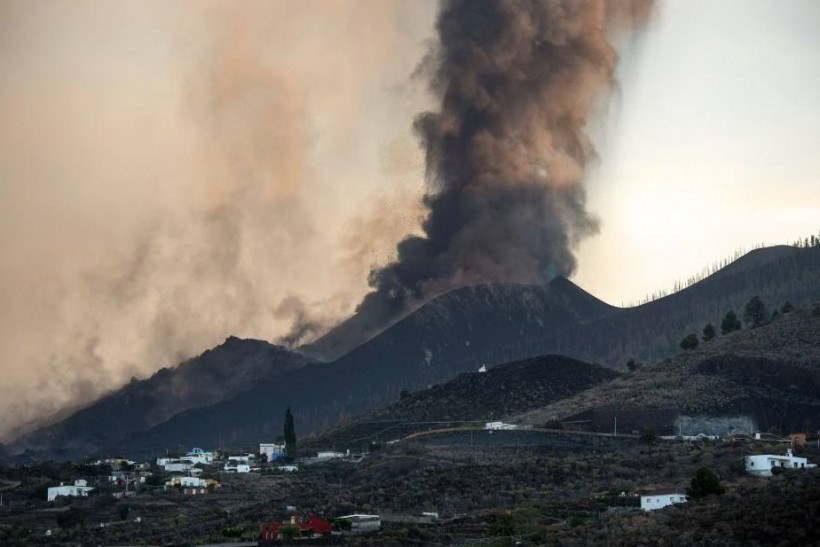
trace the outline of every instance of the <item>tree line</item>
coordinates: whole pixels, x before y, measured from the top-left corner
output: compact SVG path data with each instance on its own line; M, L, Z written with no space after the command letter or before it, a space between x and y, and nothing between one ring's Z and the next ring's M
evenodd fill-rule
M781 314L789 313L794 310L794 306L787 301L779 309L775 309L770 316L765 304L759 296L753 296L745 306L743 312L743 318L748 328L756 328ZM700 339L696 333L690 333L681 340L680 347L685 351L693 350L698 347L701 341L705 343L715 338L717 334L715 326L710 322L703 327ZM720 334L725 335L742 329L743 325L734 310L728 310L720 323Z

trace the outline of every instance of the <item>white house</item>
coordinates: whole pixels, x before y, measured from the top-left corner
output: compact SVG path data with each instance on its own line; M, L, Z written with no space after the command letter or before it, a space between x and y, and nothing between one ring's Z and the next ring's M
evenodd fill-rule
M510 424L499 421L493 422L487 422L485 425L485 430L515 430L518 426L515 424Z
M185 459L190 461L194 464L204 464L208 465L212 463L214 459L214 452L209 452L197 447L195 447L185 455Z
M284 442L280 444L274 443L260 443L259 448L259 455L263 454L267 455L268 461L273 461L280 458L284 456L286 446Z
M227 472L244 473L250 473L251 469L249 464L245 463L233 463L229 462L224 465L223 470Z
M205 479L194 477L182 476L180 477L175 477L165 482L165 489L172 487L178 486L185 487L207 487L208 483Z
M817 466L808 462L807 458L798 457L794 456L791 449L787 449L786 455L753 455L745 457L745 468L747 473L760 476L772 476L772 468L794 469L812 468Z
M317 459L340 459L345 457L346 455L345 453L334 451L321 451L317 453ZM349 450L348 453L349 455Z
M251 460L255 460L255 454L244 454L242 455L230 455L225 458L229 461L236 461L234 462L249 464Z
M49 487L47 493L47 501L52 501L58 497L63 496L86 497L93 488L87 486L87 481L83 479L74 480L74 485L65 485L61 483L60 486L53 487Z
M158 465L163 467L166 472L176 472L185 473L195 466L192 460L184 459L159 458L157 461Z
M381 528L380 515L356 514L352 514L339 517L337 518L348 520L351 524L351 532L364 532L378 530Z
M674 504L683 503L687 501L686 495L678 492L673 493L653 493L646 495L642 495L640 501L640 506L643 511L648 511L657 510Z
M190 495L202 494L206 493L209 486L217 488L220 486L218 482L213 480L208 480L196 477L175 477L165 482L164 490L168 490L170 488L178 487L182 489L185 494Z

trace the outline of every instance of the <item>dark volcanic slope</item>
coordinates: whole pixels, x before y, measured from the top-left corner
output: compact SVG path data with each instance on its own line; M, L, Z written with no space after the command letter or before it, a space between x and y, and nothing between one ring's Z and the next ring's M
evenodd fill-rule
M450 382L405 395L397 402L382 409L365 414L340 427L303 442L316 447L359 448L361 439L369 441L384 441L429 427L415 422L452 421L488 421L497 420L565 398L617 377L617 373L608 369L561 356L544 356L497 366L483 373L463 373Z
M486 372L463 373L450 382L410 394L398 402L372 414L372 418L413 421L436 420L483 420L498 419L565 398L617 377L618 373L606 368L561 356L543 356L492 367Z
M146 380L132 382L61 422L35 431L18 439L8 447L10 452L15 453L27 448L35 450L59 448L52 455L64 454L67 458L89 454L104 446L116 447L122 439L160 424L176 414L190 409L204 407L226 400L250 389L261 381L270 381L287 372L304 366L308 361L305 357L262 341L239 339L231 336L222 344L172 368L163 368Z
M808 308L780 316L767 325L756 329L737 332L701 345L698 349L597 386L580 394L519 416L518 420L535 424L557 419L590 419L593 428L609 429L616 414L622 427L635 428L651 426L665 434L676 433L671 422L680 414L691 416L749 416L759 429L766 430L773 427L781 431L816 430L820 427L820 315Z
M225 393L214 406L204 400L175 415L179 408L165 408L151 423L143 422L140 414L103 400L71 418L70 434L59 433L61 425L26 438L24 444L16 443L11 451L27 445L88 447L103 446L107 449L161 450L179 443L212 446L254 442L281 434L281 418L287 405L295 408L300 435L335 425L342 419L397 400L401 388L415 390L454 379L459 373L477 370L483 363L489 366L547 354L561 354L618 369L632 356L642 362L653 362L675 354L682 336L699 331L707 321L717 325L728 308L740 312L745 302L757 294L771 307L779 307L787 300L798 307L820 299L820 247L805 249L779 247L754 251L718 273L678 293L639 307L621 310L604 304L565 279L557 279L546 286L494 285L458 289L433 300L332 364L313 363L298 369L305 360L281 350L288 373L278 379L260 374L241 386L222 391L223 379L212 381L217 393ZM124 445L117 439L157 423L142 435L129 435ZM141 393L142 383L124 388L123 393ZM152 403L144 402L139 404L145 413ZM241 369L242 359L233 359ZM148 399L162 401L161 395Z
M488 332L494 334L514 333L518 336L542 332L544 327L553 327L564 323L583 324L609 315L617 309L592 296L564 278L558 277L545 286L529 286L513 284L485 285L456 289L432 300L394 325L399 328L389 327L387 338L405 338L408 333L415 337L424 337L441 329L458 329L463 326L462 332L452 332L460 338L456 343L456 354L461 355L460 347ZM357 317L353 316L316 341L302 349L306 354L320 357L326 361L337 359L363 344ZM390 347L396 344L390 340L384 344L383 337L376 336L366 346L376 351L385 346Z
M719 328L721 317L732 308L741 318L743 308L752 296L760 296L771 311L789 301L798 308L820 300L820 247L802 248L782 246L754 250L703 280L679 292L647 304L626 309L603 320L597 321L580 329L571 329L556 347L550 346L545 353L559 353L621 369L631 356L642 362L654 362L676 354L679 350L678 344L686 334L700 331L708 321Z

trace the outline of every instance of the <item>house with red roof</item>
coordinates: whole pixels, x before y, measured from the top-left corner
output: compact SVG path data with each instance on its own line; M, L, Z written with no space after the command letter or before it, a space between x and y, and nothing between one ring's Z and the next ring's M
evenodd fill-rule
M305 520L298 522L296 516L291 516L289 521L271 523L262 525L260 531L260 541L275 541L279 539L279 529L285 525L294 525L298 526L302 537L313 537L330 536L332 528L331 523L312 514Z

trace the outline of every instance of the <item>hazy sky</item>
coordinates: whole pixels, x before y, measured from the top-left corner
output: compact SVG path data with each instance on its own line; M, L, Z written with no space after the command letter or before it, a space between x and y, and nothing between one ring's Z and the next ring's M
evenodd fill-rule
M320 329L350 312L365 290L370 266L387 262L398 238L419 226L424 161L410 127L415 114L432 106L422 81L411 76L433 34L434 1L185 2L0 1L0 413L0 438L20 423L201 352L231 334L274 340L285 333L296 314L310 318ZM587 182L590 209L601 219L601 233L581 243L576 283L614 305L634 301L742 248L759 243L784 243L820 230L820 159L816 153L820 124L820 3L814 1L666 0L645 33L621 45L620 87L592 128L601 159Z
M600 235L584 242L580 250L580 265L575 281L614 305L634 301L655 290L668 288L711 263L757 243L778 244L820 232L820 91L820 3L811 0L775 2L766 0L667 0L661 4L658 18L637 44L622 52L620 96L611 102L607 122L599 133L600 164L588 184L591 209L597 211L603 223Z

